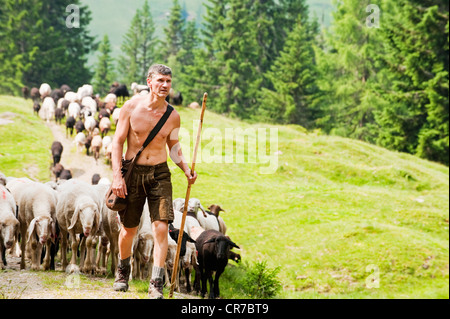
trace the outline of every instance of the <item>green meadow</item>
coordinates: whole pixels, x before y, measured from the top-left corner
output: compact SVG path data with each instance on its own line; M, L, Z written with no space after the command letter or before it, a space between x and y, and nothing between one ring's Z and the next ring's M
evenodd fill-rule
M199 198L205 208L212 204L219 204L226 212L220 213L228 226L227 235L239 245L243 263L266 262L271 270L279 267L278 278L283 288L276 298L449 298L449 169L445 166L355 140L309 132L298 126L272 126L265 124L243 122L206 111L203 127L203 136L196 170L199 176L191 191L191 197ZM15 112L14 123L0 126L0 170L8 176L30 176L43 181L49 180L51 132L32 112L31 101L0 95L0 115L5 112ZM200 110L177 107L182 119L180 139L185 156L191 159ZM221 279L221 293L223 298L252 298L239 289L239 277L245 276L244 268L232 262ZM169 160L172 173L174 198L185 196L187 184L183 173Z

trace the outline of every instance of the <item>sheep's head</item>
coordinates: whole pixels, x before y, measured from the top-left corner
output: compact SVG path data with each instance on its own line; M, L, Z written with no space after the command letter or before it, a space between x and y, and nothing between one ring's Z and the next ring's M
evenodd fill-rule
M215 254L217 259L228 259L228 254L231 247L236 247L234 248L240 249L240 247L236 245L233 241L231 241L229 237L223 236L217 236L210 239L203 244L214 243L215 245L215 249L214 247Z
M91 200L82 202L81 200L82 204L77 205L71 220L71 224L68 228L69 231L76 225L78 221L81 225L84 234L87 238L90 235L95 235L99 229L100 223L100 215L97 204L96 204Z
M50 216L38 216L31 221L27 231L28 235L28 241L30 240L32 235L34 234L38 237L41 244L45 244L49 238L54 242L56 233L56 224Z
M187 211L190 213L194 213L196 216L199 209L202 211L205 218L207 217L206 212L202 205L201 204L199 199L195 198L191 198L188 203L188 207Z
M8 249L11 248L19 232L19 222L17 219L13 218L8 218L8 220L0 221L0 240L2 240L3 244L7 250Z
M218 217L220 212L222 211L225 212L225 210L224 210L218 205L212 204L214 205L211 205L207 208L217 217Z
M145 263L149 262L152 255L154 242L153 240L153 236L152 235L148 233L149 234L139 234L138 239L138 246L137 248L142 258Z
M187 233L183 231L182 241L180 251L180 256L185 256L186 252L186 243L188 242L195 243L195 239L194 241ZM169 234L174 241L178 243L178 239L180 230L174 227L173 224L170 224L169 227Z

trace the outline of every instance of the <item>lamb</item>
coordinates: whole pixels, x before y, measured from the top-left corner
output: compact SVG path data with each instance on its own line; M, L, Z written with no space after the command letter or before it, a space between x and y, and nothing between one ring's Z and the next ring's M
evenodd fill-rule
M51 243L55 243L56 233L56 221L55 216L56 212L57 198L56 191L49 186L38 182L27 182L23 184L19 181L15 180L7 185L10 189L16 200L18 207L18 218L20 223L21 243L22 254L21 259L20 269L25 269L25 250L27 244L31 250L31 270L39 270L40 266L40 259L42 252L43 245L47 246L43 264L43 269L46 270L50 269L51 259L55 259L51 254ZM19 186L14 187L14 182Z
M107 135L109 131L111 128L111 122L109 118L107 117L102 117L100 121L99 126L101 133L102 138L106 135Z
M54 141L52 144L51 149L53 160L53 166L60 162L62 153L63 151L63 145L58 141Z
M133 269L132 274L133 278L145 279L148 276L151 276L153 253L154 241L153 232L148 204L147 201L144 206L139 225L138 230L133 242ZM146 268L147 268L147 276L144 276Z
M76 123L75 118L72 116L71 116L67 118L66 123L66 139L68 136L68 131L70 132L70 136L72 136L75 123Z
M106 156L107 152L107 149L110 144L112 144L112 137L110 136L104 136L102 140L102 147L104 155Z
M39 89L39 92L42 100L43 99L46 97L50 96L52 90L51 89L50 85L46 83L42 83Z
M58 201L56 211L56 217L60 228L61 236L61 254L62 266L65 271L68 266L67 257L67 245L68 247L67 237L68 233L72 251L72 255L68 271L73 271L76 267L76 252L78 247L77 234L83 234L86 238L86 245L87 253L86 260L82 257L80 261L80 270L89 273L95 271L94 257L93 255L94 251L93 246L95 243L95 237L100 228L101 216L98 197L96 190L89 184L85 182L77 180L71 180L59 186Z
M44 98L42 105L38 113L42 120L44 120L48 122L52 119L54 118L55 114L56 105L53 99L52 98L48 96Z
M128 97L130 96L128 91L126 85L122 84L123 85L117 85L116 87L112 87L110 91L110 93L112 93L116 95L118 97Z
M209 298L212 299L220 297L219 280L220 276L223 272L228 262L228 256L231 246L240 249L235 243L218 231L214 230L206 230L197 238L196 245L195 243L198 253L198 268L202 284L201 295L203 298L207 292L207 281L209 281L210 289ZM216 271L214 280L213 281L212 271ZM196 282L198 278L196 275Z
M16 203L13 196L6 188L6 187L0 184L0 253L2 260L4 266L7 266L6 255L6 250L13 248L17 240L19 232L19 222L15 216L16 210Z

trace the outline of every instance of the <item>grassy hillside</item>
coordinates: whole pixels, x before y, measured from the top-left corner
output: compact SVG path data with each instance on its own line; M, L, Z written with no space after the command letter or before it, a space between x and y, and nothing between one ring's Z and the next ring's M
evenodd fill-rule
M271 268L280 267L279 278L285 288L278 298L449 298L449 227L449 168L405 154L390 151L358 141L306 132L299 126L278 126L278 147L268 141L261 144L263 128L269 139L269 129L275 127L263 124L249 124L206 111L202 141L197 168L199 177L191 192L191 196L199 198L205 207L211 204L220 204L226 211L222 215L228 226L227 233L241 248L243 262L266 261ZM19 98L0 96L0 114L6 110L17 113L16 124L0 125L0 171L24 175L31 163L40 170L36 175L45 180L50 158L48 151L51 140L47 128L28 116L31 112L31 104ZM186 157L192 152L199 111L177 107L182 119L181 140ZM236 279L237 268L229 267L221 280L222 288L221 292L224 297L244 297L237 286L228 283ZM174 186L174 197L185 197L186 183L184 174L170 161ZM22 165L4 160L11 147L25 137L30 140L14 150L23 158ZM275 172L266 175L269 163L263 161L265 156L278 155L278 164ZM255 155L253 151L253 142L261 147ZM15 125L28 131L13 130L11 125ZM238 154L243 154L245 163L240 163ZM46 156L26 156L32 152ZM248 135L242 140L240 130Z
M30 100L26 101L21 98L17 98L8 96L0 96L0 122L4 119L8 120L10 124L0 125L0 172L2 172L7 176L25 176L36 180L47 181L51 178L49 167L52 165L50 148L53 141L53 137L50 130L43 124L41 119L37 115L33 114L32 103Z

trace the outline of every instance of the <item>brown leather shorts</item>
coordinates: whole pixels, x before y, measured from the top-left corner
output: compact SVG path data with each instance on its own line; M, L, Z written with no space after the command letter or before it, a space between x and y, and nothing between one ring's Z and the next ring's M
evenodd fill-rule
M174 218L172 203L172 193L171 174L167 162L152 166L135 165L131 174L127 199L128 201L127 208L123 211L118 212L122 223L126 228L133 228L139 226L140 220L146 199L148 203L150 213L151 221L168 221L170 224Z

